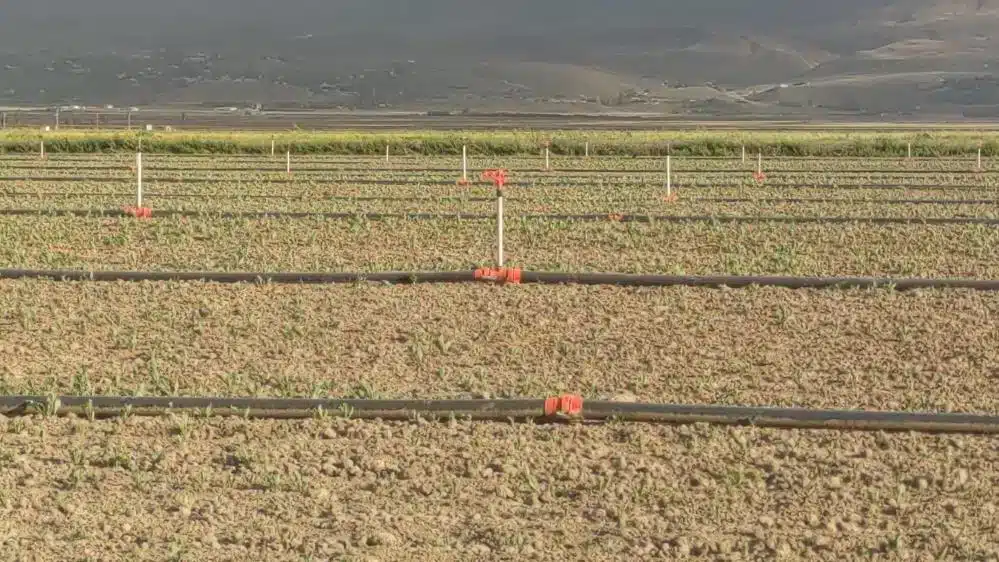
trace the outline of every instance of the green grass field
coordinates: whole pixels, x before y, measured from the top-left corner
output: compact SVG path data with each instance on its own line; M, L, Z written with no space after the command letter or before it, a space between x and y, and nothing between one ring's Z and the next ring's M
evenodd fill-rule
M910 143L914 156L948 156L974 154L980 145L985 155L999 154L999 139L991 133L959 129L900 130L896 132L869 132L845 130L817 131L747 131L700 130L644 132L517 131L513 132L447 132L417 131L374 133L350 131L320 132L295 131L275 134L258 132L149 132L8 130L0 133L0 152L30 153L39 151L39 142L44 139L47 152L88 153L143 150L149 152L192 154L203 153L270 153L272 140L279 152L289 149L298 154L383 154L387 144L395 154L460 154L463 144L477 154L506 155L538 154L545 142L550 142L553 155L584 154L588 142L590 154L629 156L662 155L733 155L741 153L743 145L751 153L788 156L899 156L907 154Z

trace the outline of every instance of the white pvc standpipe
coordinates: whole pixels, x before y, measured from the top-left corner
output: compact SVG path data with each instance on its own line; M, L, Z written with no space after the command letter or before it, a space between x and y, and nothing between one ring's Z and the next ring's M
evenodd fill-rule
M467 184L467 146L463 144L462 153L462 182Z
M287 174L291 174L291 167L290 148L286 153L286 172Z
M137 188L137 207L141 209L143 202L143 181L142 158L142 153L138 152L136 155Z
M45 151L44 140L40 141L40 158L44 159L45 157Z
M912 148L911 143L910 141L907 145L907 158L911 159L912 157Z
M977 168L978 170L982 170L982 149L978 147L977 160Z
M504 198L500 190L497 195L497 261L498 267L504 267L504 211L503 202Z
M390 146L388 145L386 145L385 154L385 161L388 162L389 162L390 154Z
M589 157L589 143L588 140L585 144L585 157Z
M274 139L272 139L271 146L271 157L274 158L276 154L276 144Z
M545 168L546 170L550 170L550 151L548 147L546 145L545 152Z
M671 156L667 155L666 162L666 193L667 197L671 197Z
M758 163L757 172L758 174L762 174L762 152L758 153Z
M746 162L746 152L744 144L742 147L742 163L745 164Z

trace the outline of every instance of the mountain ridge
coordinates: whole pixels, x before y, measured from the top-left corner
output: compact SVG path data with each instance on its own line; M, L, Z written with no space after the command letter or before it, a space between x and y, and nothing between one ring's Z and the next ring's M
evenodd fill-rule
M140 5L122 0L34 0L30 3L0 1L0 102L118 104L226 103L318 106L470 109L553 106L574 110L631 107L651 111L807 114L848 111L860 114L913 111L959 113L967 106L979 114L999 105L999 0L840 0L835 3L763 0L751 4L732 0L619 0L612 4L598 0L485 2L481 0L431 0L403 5L396 0L288 0L279 4L262 0L188 0Z

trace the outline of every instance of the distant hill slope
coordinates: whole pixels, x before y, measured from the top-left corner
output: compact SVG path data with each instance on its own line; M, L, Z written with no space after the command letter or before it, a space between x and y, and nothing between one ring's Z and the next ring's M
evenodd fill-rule
M999 0L838 0L834 2L711 0L547 0L424 0L406 3L395 0L183 0L154 3L121 0L6 0L0 11L0 102L152 104L181 103L338 105L348 107L537 108L561 104L572 110L618 109L788 114L930 112L988 114L992 106L999 108Z

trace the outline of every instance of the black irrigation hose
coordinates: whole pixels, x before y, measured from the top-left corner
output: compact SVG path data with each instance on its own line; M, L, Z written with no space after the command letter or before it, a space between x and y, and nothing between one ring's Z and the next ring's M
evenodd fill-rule
M199 193L145 193L144 199L223 199L327 201L386 202L495 202L495 197L478 197L442 196L438 197L394 196L315 195L305 193L296 195L288 194L221 194ZM887 199L865 198L751 198L729 197L693 197L679 201L679 203L691 202L728 203L793 204L827 203L832 204L860 204L911 205L926 204L949 205L999 205L999 199ZM0 191L0 197L43 197L128 198L135 195L131 192L52 192ZM558 202L577 202L571 199L548 198L541 200L537 200L515 197L507 197L507 202L529 201L533 203ZM635 203L634 199L601 199L604 203Z
M569 273L521 271L521 282L543 284L569 284L666 287L677 286L720 288L743 288L753 286L799 289L863 289L886 288L901 291L919 289L967 289L985 291L999 291L999 280L928 278L822 277L712 275L704 276L687 276L647 274L601 273ZM61 281L135 282L140 281L197 281L223 283L336 284L340 283L375 282L395 284L477 282L474 271L442 272L379 272L315 273L251 272L144 272L59 270L0 269L0 279L47 279Z
M977 164L976 156L972 153L967 155L917 156L908 157L904 154L893 156L862 156L852 155L806 156L763 154L768 161L821 162L830 163L859 161L892 162L910 162L914 161ZM287 145L276 145L275 154L271 157L268 143L266 149L255 152L205 153L143 152L144 157L172 160L234 160L266 163L284 159ZM296 157L306 158L312 162L323 162L384 163L384 151L369 154L345 153L292 153ZM52 152L47 150L45 162L104 161L111 157L133 158L136 152L128 150L104 152ZM551 157L578 160L590 160L611 159L624 161L631 160L663 160L666 155L592 154L589 158L582 154L565 154L552 151ZM392 160L415 160L452 159L461 157L460 151L448 154L399 153L390 155ZM0 152L0 167L5 162L40 162L38 152ZM679 161L690 160L721 161L743 163L738 152L732 155L708 156L681 154L672 156ZM470 152L470 157L505 159L544 162L544 158L539 152L508 155L496 154L476 155ZM757 152L747 151L746 166L755 163ZM983 153L983 162L997 158ZM591 148L597 148L597 143L591 143Z
M297 184L301 185L318 184L333 186L345 184L350 185L395 185L419 187L455 187L456 183L437 180L387 179L338 179L332 180L324 178L315 179L290 177L280 178L255 178L249 179L207 178L203 177L193 178L161 178L144 176L144 184L149 187L159 184ZM0 177L0 182L45 183L62 183L85 182L108 183L135 183L137 178L129 176L106 177L98 176L64 176L26 177ZM516 183L508 183L507 186L527 186L532 184ZM481 182L480 187L492 186Z
M524 283L640 286L683 286L717 288L743 288L754 286L794 289L862 289L889 288L900 291L920 289L937 289L942 288L993 291L999 290L999 280L988 280L948 278L903 278L899 279L867 277L806 277L784 276L746 276L724 275L689 276L645 274L597 273L556 273L523 271L520 279Z
M425 202L430 203L453 202L495 202L495 197L471 197L451 196L429 197L383 196L319 195L304 193L296 195L286 194L230 194L192 193L144 193L144 199L231 199L308 201L312 202L321 201L391 202ZM4 191L0 190L0 197L80 197L91 198L102 197L127 199L135 196L135 192L42 192ZM507 202L513 199L507 197Z
M191 217L196 218L231 219L305 219L310 218L332 220L442 220L475 221L495 219L495 215L487 214L443 213L376 213L265 211L231 212L225 211L171 210L152 210L147 218ZM54 209L50 210L40 209L0 209L0 216L83 217L103 217L112 218L133 217L135 214L119 209ZM605 219L608 215L596 215Z
M968 174L996 174L999 170L982 170L968 169L947 170L905 169L876 169L786 170L766 170L768 176L795 174L866 174L889 175ZM334 172L349 173L365 172L370 173L451 173L460 174L460 170L455 167L376 167L338 166L314 167L302 166L293 168L293 172L304 173L312 172L330 173ZM540 168L513 168L506 170L510 173L527 174L558 174L563 176L664 174L664 169L634 169L562 168L547 170ZM263 167L223 166L209 168L149 165L144 171L151 173L160 172L234 172L257 173L286 173L286 166ZM43 170L47 171L64 169L85 170L131 170L130 166L121 165L55 166L0 166L0 168ZM687 174L750 174L753 170L748 167L744 169L714 170L684 169L674 165L673 172L678 175ZM477 177L484 169L469 169L469 174Z
M207 178L166 178L144 177L145 185L151 187L157 184L282 184L313 185L320 184L327 187L377 185L421 187L455 187L455 182L437 180L391 179L373 179L367 178L351 179L267 178L245 179ZM877 190L888 189L933 191L944 190L969 191L999 190L999 186L961 185L957 184L852 184L810 183L770 183L758 184L748 178L745 183L673 184L675 190L725 189L819 189L842 190ZM0 177L0 182L47 183L97 182L104 183L135 183L135 177L67 176L46 177ZM634 186L638 184L649 188L649 184L635 181L596 181L563 183L525 182L508 182L506 187L523 188L556 188L561 189ZM469 187L492 188L488 183L474 183Z
M370 272L319 273L299 272L132 272L110 271L55 270L0 269L0 279L50 279L64 281L123 281L127 282L146 281L205 281L228 284L239 283L316 284L339 284L365 282L397 284L470 282L475 280L473 271L443 272Z
M999 205L999 199L885 199L863 198L852 199L844 198L748 198L726 197L693 197L688 201L700 202L729 203L799 204L821 203L844 204L885 204L914 205L926 204L949 205Z
M966 217L868 217L758 216L658 215L620 214L611 211L604 213L570 214L528 214L507 216L507 220L544 221L603 221L627 223L662 223L681 224L688 223L755 224L767 223L782 224L857 224L880 225L913 225L930 226L965 225L999 226L999 219ZM151 210L149 218L198 217L224 219L305 219L309 218L332 220L435 220L478 221L495 219L495 214L469 213L406 213L290 212L279 211L239 212L180 210ZM0 216L81 217L126 217L134 215L123 210L51 209L0 209Z
M546 399L483 400L393 400L182 397L40 396L0 396L0 415L11 416L40 414L59 415L72 414L100 418L128 415L162 416L167 413L189 412L206 416L235 416L288 419L333 416L384 420L447 419L454 418L487 421L525 420L530 419L553 421L618 421L675 424L703 423L796 429L815 429L873 431L912 431L940 433L999 434L999 416L982 414L936 413L892 411L837 410L709 405L650 404L601 401L582 401L578 412L565 416L546 410Z
M500 420L544 417L544 400L383 400L345 399L341 400L260 398L172 397L96 397L58 396L58 410L50 398L42 396L0 396L0 415L21 415L37 413L73 413L100 417L119 416L126 412L135 415L162 415L167 411L197 410L217 415L234 415L261 418L303 418L314 417L323 411L333 415L348 415L359 419L409 420L420 414L426 417L441 416L471 417L478 420Z
M824 429L870 431L910 431L946 433L999 434L999 416L972 414L904 412L899 411L823 410L818 409L696 405L650 404L611 402L586 402L583 407L584 419L618 419L626 421L681 424L704 423L731 425L748 425L792 429Z
M603 221L649 223L700 223L704 222L724 224L750 224L767 223L790 224L860 224L883 225L972 225L999 226L999 219L954 217L942 218L900 217L835 217L755 216L663 215L617 215L611 212L600 214L537 214L512 217L527 220L566 221ZM491 218L491 214L483 216Z

